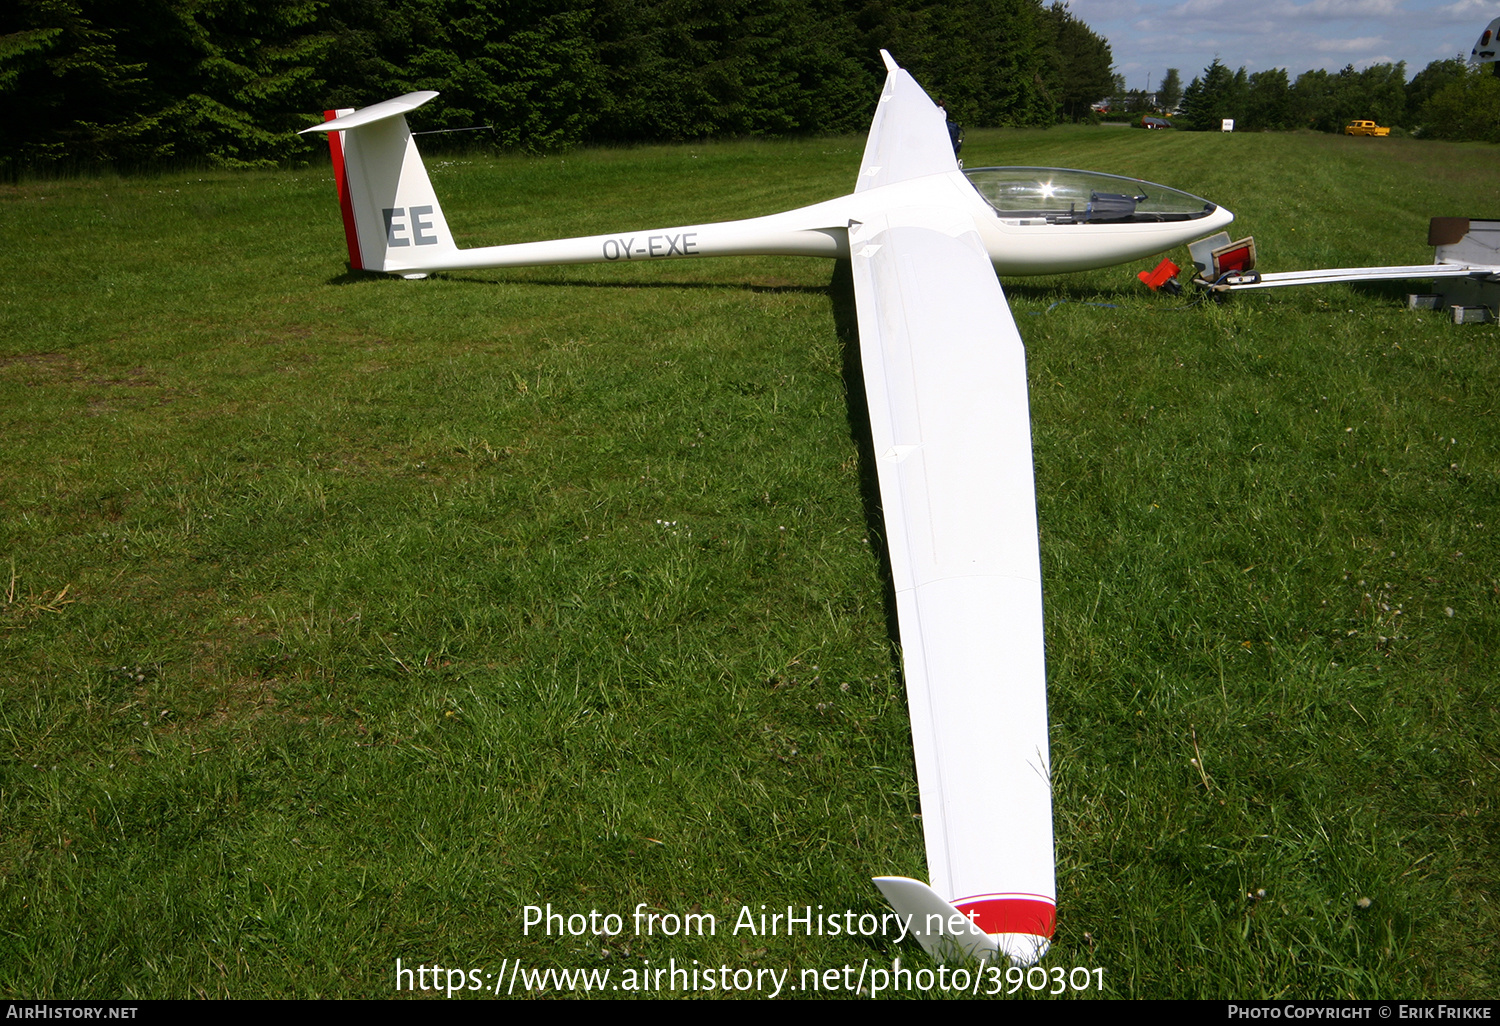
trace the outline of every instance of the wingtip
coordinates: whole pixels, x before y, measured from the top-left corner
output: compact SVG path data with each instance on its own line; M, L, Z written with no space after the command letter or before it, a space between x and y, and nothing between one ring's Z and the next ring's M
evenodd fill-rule
M997 948L996 941L970 922L955 908L924 882L907 877L877 877L872 880L896 913L906 918L909 932L929 955L940 961L955 957L978 960L994 959Z
M901 69L897 63L887 50L881 49L879 52L881 57L888 72L894 72Z
M1031 896L990 895L957 903L948 902L923 881L902 877L877 877L872 880L898 915L910 916L909 931L929 955L940 960L954 956L978 960L996 960L1002 953L1013 965L1025 967L1038 963L1050 947L1055 911L1051 902ZM927 930L929 924L938 924L937 929Z

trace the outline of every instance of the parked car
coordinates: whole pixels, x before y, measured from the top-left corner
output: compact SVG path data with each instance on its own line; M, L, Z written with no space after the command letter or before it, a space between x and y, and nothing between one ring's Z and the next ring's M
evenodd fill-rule
M1344 128L1344 134L1352 136L1370 136L1383 137L1390 135L1390 128L1378 126L1375 121L1363 120L1354 120Z
M1149 130L1169 129L1173 126L1170 121L1164 118L1152 116L1142 116L1140 127Z

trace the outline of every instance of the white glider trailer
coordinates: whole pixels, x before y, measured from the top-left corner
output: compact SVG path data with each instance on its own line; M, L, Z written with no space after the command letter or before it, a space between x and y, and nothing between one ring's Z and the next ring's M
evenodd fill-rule
M1162 252L1229 224L1231 213L1192 195L1137 180L1062 169L1012 168L960 169L941 110L883 50L887 74L852 195L783 213L732 222L625 231L589 237L470 249L457 248L403 116L437 95L419 92L354 111L332 111L318 130L329 134L352 267L410 277L476 268L743 255L803 255L851 260L863 367L894 584L931 886L903 877L877 877L876 884L930 952L1035 963L1053 935L1056 904L1038 539L1024 349L996 274L1047 274L1104 267Z
M1197 272L1191 281L1218 297L1233 292L1293 286L1368 281L1431 280L1438 283L1436 292L1408 295L1408 304L1413 308L1449 310L1456 324L1492 321L1500 307L1500 221L1453 217L1433 217L1429 225L1428 244L1435 247L1434 263L1429 264L1334 268L1265 273L1255 271L1256 253L1253 237L1231 242L1226 232L1189 245ZM1154 289L1162 285L1161 279L1141 279ZM1176 267L1167 263L1166 267L1175 275Z

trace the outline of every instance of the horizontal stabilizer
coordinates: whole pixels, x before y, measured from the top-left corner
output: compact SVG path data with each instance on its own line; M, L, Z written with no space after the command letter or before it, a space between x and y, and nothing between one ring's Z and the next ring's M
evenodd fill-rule
M418 108L437 96L439 92L427 90L415 92L358 109L354 112L303 130L300 134L317 132L344 131L405 114Z

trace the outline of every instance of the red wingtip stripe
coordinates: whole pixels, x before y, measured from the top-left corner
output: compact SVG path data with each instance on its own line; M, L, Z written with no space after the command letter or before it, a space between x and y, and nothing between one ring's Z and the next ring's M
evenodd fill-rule
M327 135L339 201L343 219L351 269L357 270L363 269L353 207L347 179L340 132L330 131ZM325 121L332 120L339 116L337 110L327 110L325 114Z
M1055 931L1056 909L1054 904L1043 899L1016 897L991 897L959 902L954 906L987 934L1027 934L1050 938Z

